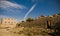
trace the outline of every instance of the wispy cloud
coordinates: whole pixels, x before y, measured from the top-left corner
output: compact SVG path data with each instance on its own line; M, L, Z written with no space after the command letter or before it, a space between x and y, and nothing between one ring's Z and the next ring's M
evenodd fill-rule
M34 4L31 8L26 14L23 20L26 20L26 16L27 17L29 13L31 13L36 6L36 4Z
M18 3L13 3L9 1L5 1L7 0L3 1L0 1L0 10L1 8L4 12L2 13L10 13L13 14L11 13L17 14L22 12L20 11L27 8L23 5L17 4Z
M5 0L0 0L1 1L7 1Z
M17 4L18 3L14 3L7 1L0 1L0 8L10 8L8 7L18 8L22 9L27 8L25 6Z
M26 7L24 5L21 5L16 3L12 3L13 2L7 1L7 0L3 1L0 0L0 10L2 10L1 12L4 13L5 15L0 15L0 17L5 17L5 15L7 16L10 17L10 16L8 16L9 15L13 14L13 15L17 15L20 14L22 10L26 9ZM8 15L6 15L7 13Z

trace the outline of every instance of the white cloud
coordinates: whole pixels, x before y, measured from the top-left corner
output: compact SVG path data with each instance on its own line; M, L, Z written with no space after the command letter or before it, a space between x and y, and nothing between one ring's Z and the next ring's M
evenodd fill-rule
M7 1L0 1L0 11L2 8L4 15L5 13L12 14L20 14L21 12L21 10L26 9L26 7L22 5L16 4L18 3L14 3Z
M14 3L7 1L0 1L0 8L7 8L11 7L23 9L26 8L25 6L17 4L18 3Z
M0 0L1 1L7 1L5 0Z
M26 14L23 20L25 20L29 13L31 13L31 12L36 6L36 4L34 4L31 8Z

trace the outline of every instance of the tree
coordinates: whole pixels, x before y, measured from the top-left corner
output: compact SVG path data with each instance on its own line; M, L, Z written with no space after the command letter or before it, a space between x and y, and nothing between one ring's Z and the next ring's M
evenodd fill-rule
M34 20L33 18L29 18L25 21L30 22Z

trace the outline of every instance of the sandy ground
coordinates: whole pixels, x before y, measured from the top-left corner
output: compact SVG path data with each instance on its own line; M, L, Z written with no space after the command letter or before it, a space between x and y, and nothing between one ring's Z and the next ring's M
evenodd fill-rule
M0 29L0 36L26 36L22 34L21 35L12 33L10 32L5 29Z
M26 36L28 35L20 34L21 35L14 33L10 32L5 29L0 29L0 36ZM33 35L36 36L44 36L42 35ZM45 35L48 36L50 35Z

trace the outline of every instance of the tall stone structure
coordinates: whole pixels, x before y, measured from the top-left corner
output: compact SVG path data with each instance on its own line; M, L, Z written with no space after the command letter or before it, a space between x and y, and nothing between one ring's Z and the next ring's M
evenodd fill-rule
M1 21L1 27L8 27L13 28L17 26L15 25L19 22L15 19L13 18L2 18Z

